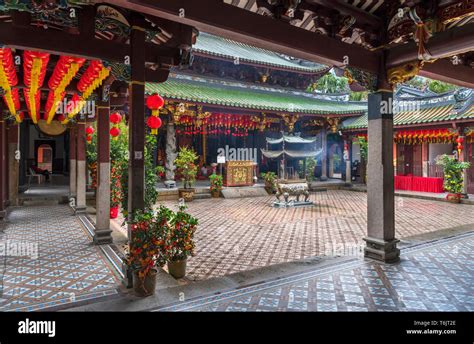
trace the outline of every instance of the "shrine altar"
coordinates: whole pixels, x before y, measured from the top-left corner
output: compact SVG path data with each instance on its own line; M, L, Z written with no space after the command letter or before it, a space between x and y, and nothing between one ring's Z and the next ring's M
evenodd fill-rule
M254 184L254 175L255 163L252 161L241 160L239 161L227 161L225 164L225 169L223 185L228 187L239 186L250 186Z

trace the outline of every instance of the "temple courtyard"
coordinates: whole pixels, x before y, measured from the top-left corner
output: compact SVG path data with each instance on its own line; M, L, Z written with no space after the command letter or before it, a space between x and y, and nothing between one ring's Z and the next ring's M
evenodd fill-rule
M355 288L373 275L389 275L397 280L397 276L439 285L441 275L461 294L472 299L456 300L449 296L449 308L423 303L420 309L447 310L472 310L473 249L474 205L396 196L396 232L402 247L402 264L393 266L376 263L362 259L367 217L366 211L367 201L366 193L346 190L327 190L310 193L314 206L308 207L279 209L271 207L274 196L248 198L196 200L187 204L191 213L200 220L196 236L196 256L189 259L187 277L174 285L194 288L193 295L209 293L224 278L239 276L241 286L255 282L247 277L254 271L278 266L286 279L297 273L298 269L285 269L285 265L318 257L332 261L332 266L328 271L309 264L304 273L305 282L290 279L288 287L272 286L275 299L268 305L260 298L239 298L236 302L216 303L209 309L236 310L246 302L247 310L324 309L311 302L300 303L299 298L309 292L326 292L316 288L324 283L332 283L327 292L334 294L334 290L344 290L346 281ZM129 293L121 284L121 264L116 245L93 246L88 217L75 217L68 205L31 206L13 207L8 218L0 224L2 242L13 243L26 252L24 256L4 256L1 272L3 290L0 308L5 311L55 309L96 303L110 299L120 307L116 299ZM338 306L329 294L327 310L358 310L345 306ZM325 270L328 275L337 273L337 280L314 279ZM256 287L272 280L272 274L263 274ZM372 301L362 306L369 310L379 309ZM441 294L450 294L453 290L446 287L436 290ZM165 205L173 208L177 206L177 201L165 201ZM294 297L290 306L286 293L292 290ZM385 277L379 277L381 285L371 287L378 288L388 283ZM399 303L392 300L388 308L399 307ZM280 296L286 298L284 303L276 301ZM208 286L203 289L198 286L204 282ZM393 291L379 291L393 296ZM413 283L406 278L404 284ZM163 294L158 289L157 297Z
M270 206L274 200L274 196L250 198L198 200L188 203L190 213L197 217L200 222L196 235L196 256L189 260L188 279L199 280L221 276L271 265L290 262L316 256L362 256L367 225L367 193L342 190L328 190L312 193L310 199L315 206L307 207L279 209ZM404 197L396 197L396 228L397 238L403 241L425 241L438 231L461 230L474 230L474 205L452 204L445 202ZM166 202L166 206L173 207L176 202Z

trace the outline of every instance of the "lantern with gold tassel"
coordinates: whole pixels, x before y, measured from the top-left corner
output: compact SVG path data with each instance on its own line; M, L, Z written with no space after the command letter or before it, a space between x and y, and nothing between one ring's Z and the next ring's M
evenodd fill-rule
M151 115L147 120L147 124L151 130L151 134L156 136L158 132L158 128L161 127L162 122L160 118L159 117L159 110L163 107L164 103L164 101L162 97L157 94L153 94L148 97L146 101L146 105L151 111Z

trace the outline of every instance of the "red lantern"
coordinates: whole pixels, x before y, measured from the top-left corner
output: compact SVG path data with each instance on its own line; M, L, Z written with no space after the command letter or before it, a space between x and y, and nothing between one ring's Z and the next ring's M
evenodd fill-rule
M116 124L120 123L122 119L122 115L121 117L120 113L116 112L110 115L109 119L111 123Z
M115 139L119 136L121 132L119 128L115 127L112 127L110 130L110 135Z
M158 128L160 128L162 124L162 122L160 118L155 116L150 116L149 118L148 116L147 123L148 126L151 130L151 134L156 135L158 132Z
M164 104L164 101L162 97L157 94L152 94L154 95L149 96L146 101L146 105L150 110L155 111L156 111L162 108Z
M86 141L89 143L92 142L92 135L87 135L86 137Z
M95 129L91 126L90 126L86 128L86 134L88 135L92 135L95 131Z

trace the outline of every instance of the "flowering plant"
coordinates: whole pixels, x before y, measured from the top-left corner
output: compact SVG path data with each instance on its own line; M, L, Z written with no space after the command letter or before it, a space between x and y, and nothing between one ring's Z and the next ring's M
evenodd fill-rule
M112 165L110 179L111 177L110 198L110 206L113 207L117 207L121 204L123 196L123 194L120 177L121 179L121 173L119 173L120 168L117 166Z
M444 171L444 189L450 193L454 194L458 194L462 193L463 189L463 170L470 167L470 163L466 162L460 162L453 157L444 154L437 160L437 164L442 166Z
M127 264L133 271L137 272L139 278L143 279L155 266L159 249L161 247L162 243L156 230L156 224L153 217L153 212L143 212L140 210L133 213L132 219L130 223L131 227L131 240L129 246L129 252L125 260Z
M210 178L210 188L211 192L219 191L222 189L223 183L223 179L222 175L216 175L215 173L211 175L210 174L209 180Z
M194 256L195 243L194 242L194 234L198 224L198 220L185 211L187 206L181 205L176 213L168 213L171 217L169 222L168 231L166 238L167 257L168 261L174 261L183 260L190 256Z
M179 172L182 176L183 185L184 189L191 188L195 181L198 169L195 161L199 158L193 150L186 147L182 147L175 161L176 166Z

